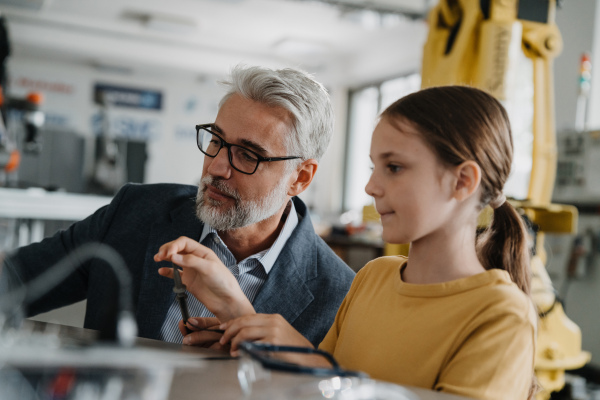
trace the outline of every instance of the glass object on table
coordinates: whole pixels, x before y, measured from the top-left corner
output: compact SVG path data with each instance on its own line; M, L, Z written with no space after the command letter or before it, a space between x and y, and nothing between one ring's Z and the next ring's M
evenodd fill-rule
M419 397L411 391L399 385L375 380L367 378L347 377L341 377L338 376L304 384L297 386L288 392L286 398L290 399L305 400L333 399L342 400L419 400Z
M241 342L240 347L241 355L238 366L238 380L245 399L281 398L282 391L272 385L272 376L271 371L319 377L335 377L344 378L349 377L368 378L367 374L361 372L345 370L341 368L333 357L327 352L309 347L281 346L255 342ZM306 358L325 358L332 367L328 368L307 366L312 362L302 359ZM297 385L298 380L293 380L284 386L291 384Z

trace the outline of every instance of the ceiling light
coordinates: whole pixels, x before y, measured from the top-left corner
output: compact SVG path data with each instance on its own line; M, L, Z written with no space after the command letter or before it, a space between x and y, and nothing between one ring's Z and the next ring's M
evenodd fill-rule
M273 47L277 53L281 56L300 60L308 58L321 58L325 56L329 53L329 47L322 43L303 39L287 38L275 43Z
M44 5L45 0L0 0L0 5L5 5L14 6L22 8L37 10L41 10Z
M144 11L132 10L125 10L122 14L122 18L129 21L132 21L143 26L148 29L164 32L182 34L190 34L197 30L198 26L196 20L190 18L174 15L159 13L153 13Z
M133 73L133 68L121 65L113 64L96 60L91 60L89 63L92 67L99 71L106 73L110 73L128 75Z
M172 33L187 34L192 33L197 30L197 25L196 21L188 18L163 14L149 14L145 24L145 26L149 29Z

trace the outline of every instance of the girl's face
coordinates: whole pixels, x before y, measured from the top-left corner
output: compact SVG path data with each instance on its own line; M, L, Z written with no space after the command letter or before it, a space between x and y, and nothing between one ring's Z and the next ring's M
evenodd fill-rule
M403 119L394 121L393 126L386 118L382 118L372 136L370 155L373 165L373 171L365 191L375 199L376 208L381 217L383 228L383 240L389 243L407 243L416 241L437 231L449 221L455 202L452 196L456 180L450 168L445 167L439 160L436 154L426 145L417 129Z

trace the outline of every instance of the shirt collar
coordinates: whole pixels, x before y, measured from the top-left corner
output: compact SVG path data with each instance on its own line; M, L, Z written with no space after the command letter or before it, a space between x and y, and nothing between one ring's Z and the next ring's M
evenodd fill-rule
M246 258L246 260L250 258L256 258L261 263L267 274L269 273L278 257L298 223L299 222L296 210L293 201L290 200L288 204L287 217L283 228L275 241L271 247ZM211 233L219 237L217 231L207 223L204 223L203 230L199 240L200 243ZM221 241L224 247L226 245Z

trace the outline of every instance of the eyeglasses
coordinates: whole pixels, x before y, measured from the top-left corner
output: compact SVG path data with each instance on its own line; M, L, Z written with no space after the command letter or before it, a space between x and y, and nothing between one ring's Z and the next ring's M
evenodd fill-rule
M253 384L259 381L268 381L270 378L270 370L304 374L322 377L349 377L368 378L368 375L362 372L345 370L340 367L332 355L324 351L307 347L283 346L278 346L264 343L250 342L242 342L240 345L241 355L238 366L238 379L242 390L246 399L251 395ZM291 353L323 356L332 366L331 368L313 367L309 367L288 362L279 357L277 357L285 353Z
M197 145L201 152L212 158L217 156L222 147L226 147L228 151L228 156L230 164L234 169L242 173L250 175L256 171L260 162L268 162L297 159L302 158L299 156L273 157L264 157L245 147L233 144L227 142L212 130L213 124L205 124L201 125L196 125L197 137Z

